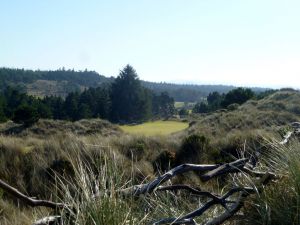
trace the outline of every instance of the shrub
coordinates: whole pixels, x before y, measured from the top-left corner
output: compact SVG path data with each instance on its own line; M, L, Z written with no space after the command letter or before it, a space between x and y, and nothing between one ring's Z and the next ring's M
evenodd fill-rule
M209 148L209 139L202 135L193 134L184 139L176 157L176 164L185 163L198 163L203 160L203 158L205 154Z
M239 105L240 104L234 103L227 106L228 111L229 110L232 111L238 109Z
M24 125L25 127L29 127L31 126L39 120L39 116L38 113L35 108L26 105L22 105L15 110L14 115L12 119L15 123L20 123Z
M125 154L130 159L135 160L133 161L138 161L142 159L145 153L145 147L146 149L145 142L142 140L137 140L137 141L132 143L128 148Z
M163 151L162 153L158 155L158 157L154 160L153 165L153 169L154 167L155 171L166 171L175 166L176 154L175 152L167 151Z

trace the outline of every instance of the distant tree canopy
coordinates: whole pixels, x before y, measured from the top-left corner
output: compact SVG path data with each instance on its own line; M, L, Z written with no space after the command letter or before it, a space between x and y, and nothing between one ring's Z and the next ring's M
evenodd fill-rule
M94 88L100 87L103 85L109 85L114 82L115 78L101 75L94 71L89 71L85 70L81 71L76 71L69 69L68 70L63 68L53 71L31 70L5 68L0 68L0 91L4 91L9 86L15 86L18 90L27 91L33 90L37 92L39 96L43 95L54 95L63 97L72 92L81 91L85 88L93 87ZM141 81L141 86L151 90L154 94L159 95L163 92L167 92L170 97L174 98L175 101L184 102L198 102L207 97L209 93L215 91L219 93L226 93L235 88L234 86L218 85L199 85L175 84L162 82L158 83L153 82ZM52 89L46 90L44 85L50 84L49 83L53 85ZM256 92L261 92L265 90L261 88L252 88ZM42 81L44 82L37 82Z
M170 97L167 93L155 94L150 90L142 86L137 74L131 65L127 65L121 72L111 85L94 88L89 88L80 93L78 92L72 92L67 95L65 99L55 96L47 96L43 98L37 98L26 94L14 88L8 87L0 95L0 123L8 119L12 119L16 122L22 123L27 126L37 121L36 118L48 118L74 121L85 118L100 118L109 120L115 122L131 123L144 121L153 118L168 117L174 114L175 110L174 105L174 99Z
M239 87L230 91L226 94L221 94L217 92L213 92L208 95L207 98L207 102L203 101L198 103L194 106L193 112L198 113L205 113L214 111L222 108L226 108L231 105L234 104L242 104L246 102L248 100L254 98L259 99L269 95L269 94L274 93L274 90L269 90L255 94L251 89L247 88L243 88Z
M235 103L242 104L248 100L254 97L255 94L254 93L251 89L247 88L240 88L242 87L231 90L227 93L221 103L222 106L225 107L229 106L231 104Z

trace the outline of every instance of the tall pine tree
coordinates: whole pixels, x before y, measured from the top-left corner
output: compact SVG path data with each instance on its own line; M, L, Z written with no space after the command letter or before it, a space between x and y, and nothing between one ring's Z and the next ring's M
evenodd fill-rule
M127 65L120 73L112 85L111 97L112 105L112 120L119 122L139 122L145 120L149 118L151 114L151 97L142 86L137 74L131 65Z

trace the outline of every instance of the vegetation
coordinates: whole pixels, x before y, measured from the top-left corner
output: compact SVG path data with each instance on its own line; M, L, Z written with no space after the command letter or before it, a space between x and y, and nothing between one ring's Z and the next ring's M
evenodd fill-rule
M199 102L194 106L193 111L195 113L206 113L215 111L219 109L226 108L232 109L238 105L242 104L249 100L250 99L261 99L275 92L274 90L268 90L264 92L255 94L251 89L247 88L243 88L239 87L239 88L234 89L225 94L221 94L217 92L214 92L210 93L207 97L207 101L203 101Z
M0 91L5 89L9 86L17 87L18 89L28 93L28 94L40 97L51 96L55 96L66 97L71 92L80 92L91 87L96 88L106 86L114 82L114 77L106 77L95 72L86 70L82 71L67 70L63 68L53 71L44 71L36 70L36 71L20 69L0 68ZM142 86L152 91L157 95L163 92L167 92L169 96L177 101L186 102L198 102L207 97L209 93L213 92L226 93L236 87L231 86L219 85L188 85L165 83L158 83L143 81L141 81ZM254 92L259 93L266 90L263 88L253 88Z
M87 89L82 92L72 92L67 95L65 99L54 96L48 96L42 99L33 97L9 87L0 96L0 104L1 108L0 115L0 120L13 119L14 112L20 111L19 107L29 109L33 112L37 111L37 117L51 119L67 120L76 121L81 119L94 118L101 118L116 122L128 123L146 121L152 118L166 118L171 116L175 113L174 100L166 93L162 93L157 95L142 86L134 69L128 64L120 73L111 86L92 88ZM24 122L17 117L14 121Z
M186 117L189 124L172 121L157 121L120 128L106 121L98 119L85 119L74 122L61 120L57 121L42 118L29 127L21 126L10 121L0 124L0 178L21 191L37 198L68 203L73 210L73 221L63 221L68 224L148 224L160 218L179 217L199 207L199 201L206 202L206 198L196 198L185 191L163 193L158 191L153 195L140 198L118 196L119 190L139 184L146 184L166 170L182 163L217 164L233 161L238 158L255 156L260 160L252 162L259 171L275 173L280 179L268 186L259 186L257 180L243 174L229 176L204 183L201 179L203 174L192 172L174 177L167 184L187 184L210 192L223 194L235 184L250 186L258 191L249 197L244 207L240 209L239 221L229 221L229 223L256 224L299 224L299 150L299 139L295 132L287 145L279 144L285 133L292 130L291 122L300 121L300 113L299 109L300 95L298 91L290 90L282 90L274 93L267 94L262 98L253 98L237 105L228 105L226 110L213 111L206 114L193 114ZM87 118L96 116L104 117L106 111L99 102L108 100L109 105L113 105L111 94L103 94L113 90L101 88L86 89L81 93L74 92L64 99L56 97L38 99L8 88L0 99L4 118L10 119L17 108L25 105L35 109L39 115L61 116L73 120L80 119L79 112ZM0 191L0 223L5 225L12 224L31 224L39 218L55 213L48 209L29 208L20 202L16 204L6 192ZM221 207L217 206L199 218L195 221L201 224L223 212ZM138 80L132 68L121 71L125 77L129 74L136 85L138 95L143 93L144 88L138 84ZM143 133L153 131L153 124L163 132L172 130L172 134L154 136ZM144 111L132 118L117 114L130 122L145 119ZM69 218L69 211L55 212L64 218ZM139 135L132 135L120 129L134 129ZM213 102L219 97L213 93L206 101ZM167 95L160 94L156 96L167 101ZM156 118L153 107L152 103L151 116ZM98 96L99 100L93 102L94 96ZM170 112L175 102L170 102ZM175 127L181 131L173 133ZM166 110L159 107L155 110ZM155 101L152 94L151 102ZM164 111L158 111L161 116ZM178 128L179 124L185 127Z
M187 128L188 127L188 123L181 122L175 121L156 121L152 122L147 122L142 124L134 125L124 125L119 127L125 132L138 135L152 136L155 135L166 135L183 130Z
M15 111L12 120L16 123L20 123L27 127L31 126L39 120L39 116L37 111L32 107L25 105L21 106L19 106Z

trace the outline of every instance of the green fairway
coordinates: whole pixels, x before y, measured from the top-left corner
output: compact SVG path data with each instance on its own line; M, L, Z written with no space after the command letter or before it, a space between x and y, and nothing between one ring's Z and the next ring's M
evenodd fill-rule
M175 101L174 106L176 109L184 107L184 102L176 102Z
M166 135L186 129L188 127L188 123L173 121L156 121L154 122L147 122L142 124L136 125L124 125L119 127L123 130L123 131L128 133L144 135L148 136L161 135Z

